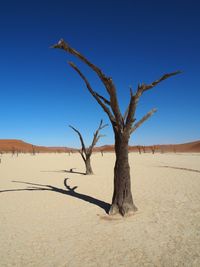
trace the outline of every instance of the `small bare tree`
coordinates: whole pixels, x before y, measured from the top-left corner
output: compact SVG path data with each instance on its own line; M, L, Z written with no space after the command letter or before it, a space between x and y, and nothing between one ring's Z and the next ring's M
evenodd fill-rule
M146 147L144 146L142 146L143 153L146 153Z
M79 52L74 49L62 39L58 43L53 46L53 48L61 49L75 56L76 57L92 69L100 79L104 86L110 98L108 99L93 90L88 80L80 70L73 62L69 62L69 64L78 74L83 80L90 93L106 113L109 118L113 128L115 139L115 146L116 160L114 170L114 189L111 208L109 213L114 214L119 213L124 216L135 212L137 209L133 201L131 189L130 169L128 159L128 145L130 136L138 127L155 113L157 109L153 109L137 122L136 123L135 113L138 102L143 93L151 89L164 80L181 72L178 71L166 74L157 80L149 84L144 84L146 83L138 84L135 94L130 87L130 100L127 108L124 114L121 113L118 102L116 88L111 77L106 76L102 71Z
M36 153L35 149L35 146L33 144L32 147L32 154L34 157Z
M91 145L87 148L85 145L83 138L81 134L78 130L71 126L68 127L72 128L78 135L81 143L81 150L79 150L79 154L80 153L83 160L85 164L86 170L86 175L90 175L94 173L93 172L91 165L91 157L93 150L94 146L96 145L100 138L104 136L99 134L100 131L107 126L108 126L107 124L103 125L103 120L101 120L98 128L94 134L94 136Z
M137 146L137 148L140 155L141 153L141 146Z
M151 146L150 148L153 155L155 153L156 147L157 146Z

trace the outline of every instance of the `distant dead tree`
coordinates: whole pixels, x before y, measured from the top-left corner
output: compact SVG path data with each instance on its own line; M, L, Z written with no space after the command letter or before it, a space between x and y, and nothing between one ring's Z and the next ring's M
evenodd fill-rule
M143 153L146 153L146 147L144 146L142 146Z
M81 150L79 150L79 154L80 153L83 160L85 164L86 170L86 175L94 174L91 166L91 157L93 150L94 147L97 143L100 138L104 136L102 135L100 135L99 132L108 125L107 124L103 125L103 120L101 120L98 128L94 134L94 136L91 144L88 149L87 147L86 147L82 136L80 132L78 130L71 126L68 127L72 128L78 135L81 143Z
M109 214L113 214L120 213L122 216L134 213L137 209L133 201L131 190L130 169L128 159L128 145L131 134L157 110L153 109L146 114L143 118L136 122L135 113L138 102L143 93L151 89L164 80L181 72L178 71L166 74L157 80L149 84L144 84L146 83L138 84L135 94L130 87L130 100L127 109L123 115L120 110L115 86L111 77L105 75L102 70L92 63L79 52L74 49L62 39L58 43L53 46L53 48L58 48L63 50L79 59L95 72L103 84L110 98L108 99L93 90L90 83L78 67L73 62L69 62L69 64L78 74L84 82L88 90L109 117L114 132L115 140L115 146L116 160L114 170L114 190L112 199L112 203Z
M155 153L156 147L157 146L151 146L150 148L153 155Z
M141 146L137 146L137 148L140 155L141 153Z
M34 156L36 153L34 145L32 145L32 155Z
M16 151L15 147L12 147L12 156L16 155L15 154L15 150Z
M101 152L102 158L103 156L104 151L102 149Z

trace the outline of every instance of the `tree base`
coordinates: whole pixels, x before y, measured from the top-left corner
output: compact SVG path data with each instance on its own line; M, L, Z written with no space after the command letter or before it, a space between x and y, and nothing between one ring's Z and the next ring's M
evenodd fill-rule
M86 171L85 175L93 175L95 173L91 172Z
M122 206L120 206L116 204L112 204L109 211L109 215L115 215L119 214L123 216L129 216L134 215L137 210L138 210L136 206L133 204L125 203L124 202Z

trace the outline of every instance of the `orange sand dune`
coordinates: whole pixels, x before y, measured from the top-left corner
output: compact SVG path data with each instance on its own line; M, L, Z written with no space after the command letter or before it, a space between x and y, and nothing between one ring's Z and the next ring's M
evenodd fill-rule
M29 153L48 152L68 152L72 150L71 148L65 147L51 147L39 146L24 142L24 141L12 139L1 139L0 142L0 151L3 152L22 153Z
M156 154L156 152L159 152L163 153L166 152L175 152L173 153L180 152L200 152L200 141L195 141L193 142L181 144L170 144L164 145L158 144L160 145L144 146L131 146L129 147L129 151L135 151L139 152L139 148L141 151L141 153L148 152L152 152L152 148L154 148ZM104 146L95 148L96 152L97 151L111 152L114 151L114 146L112 145L106 145Z
M12 139L0 139L0 152L14 152L31 153L36 152L34 153L45 152L64 152L77 151L77 149L75 149L67 147L51 147L39 146L24 142L24 141ZM128 150L133 151L139 152L139 147L141 151L141 153L148 152L152 152L152 148L154 148L155 152L159 153L172 152L176 153L177 152L200 152L200 141L189 142L191 143L177 144L158 145L146 146L130 146ZM93 150L97 152L103 151L101 152L113 152L114 150L114 146L112 145L103 145L105 146L97 147Z

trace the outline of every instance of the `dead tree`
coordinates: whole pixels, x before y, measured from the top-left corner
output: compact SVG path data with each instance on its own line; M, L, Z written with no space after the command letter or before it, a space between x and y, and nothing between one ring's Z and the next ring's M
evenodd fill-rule
M16 151L14 146L13 148L12 146L12 156L16 155L15 154L15 150Z
M173 146L173 152L176 153L176 146Z
M151 146L150 148L152 152L152 154L154 154L156 149L156 146Z
M138 102L143 93L151 89L164 80L181 72L178 71L166 74L157 80L149 84L144 84L146 83L138 84L135 94L130 87L130 100L127 108L124 114L121 113L118 102L116 88L111 77L106 76L102 71L102 70L92 63L79 52L74 49L62 39L58 43L53 46L53 48L61 49L74 56L91 68L98 76L103 84L107 92L109 97L108 99L98 93L99 92L94 91L87 79L81 71L73 62L69 62L69 64L78 74L83 80L90 93L107 114L111 122L115 138L115 146L116 160L114 170L114 189L111 208L109 213L112 214L119 213L124 216L134 212L138 209L134 204L131 191L130 169L128 159L128 145L131 134L157 110L153 109L146 114L143 118L136 122L135 113Z
M34 145L32 145L32 154L34 157L36 153Z
M141 153L141 146L137 146L137 148L140 155Z
M100 135L99 132L108 125L107 124L103 125L103 120L101 120L98 128L94 134L94 136L91 144L88 149L87 147L86 147L82 136L80 132L78 130L71 126L68 127L72 128L78 135L81 143L81 150L79 150L79 154L80 153L83 160L85 164L86 170L86 175L90 175L94 173L93 172L91 165L91 157L93 150L94 147L97 143L102 136L103 138L103 135Z
M143 153L146 153L146 147L144 146L142 146Z

